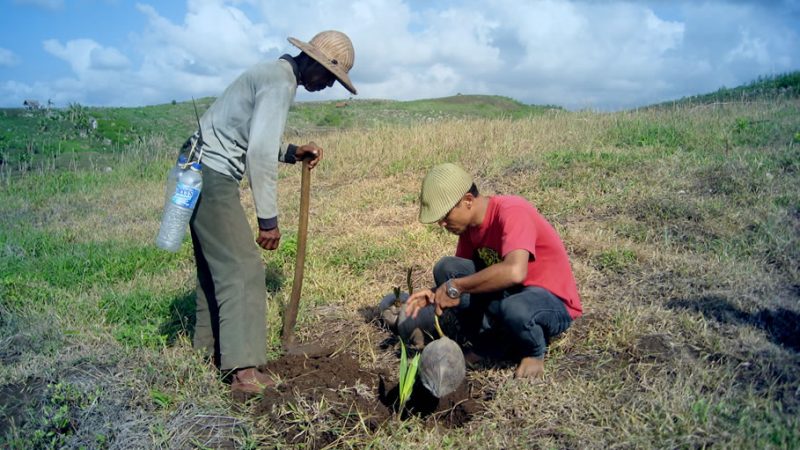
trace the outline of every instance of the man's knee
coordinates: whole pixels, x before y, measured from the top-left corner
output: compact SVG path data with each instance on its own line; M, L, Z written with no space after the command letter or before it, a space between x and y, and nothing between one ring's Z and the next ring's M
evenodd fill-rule
M570 325L572 321L565 308L558 300L544 304L537 304L529 299L525 300L517 297L508 297L501 302L500 319L509 330L516 334L524 336L541 334L546 341L564 332Z
M512 296L504 299L498 303L499 309L499 321L514 334L520 334L532 322L533 316L533 312L530 307L524 299Z
M444 256L435 265L433 271L434 279L437 285L444 283L447 279L462 276L476 272L475 271L474 264L469 260L463 258L452 256Z

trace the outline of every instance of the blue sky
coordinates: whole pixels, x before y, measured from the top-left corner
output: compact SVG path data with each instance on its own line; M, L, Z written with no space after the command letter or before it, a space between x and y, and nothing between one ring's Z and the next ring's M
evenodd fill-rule
M289 35L307 41L320 30L337 29L349 34L357 52L351 77L361 97L405 100L462 94L497 94L536 104L556 104L572 109L624 109L746 83L759 76L800 70L800 0L750 1L666 1L469 0L453 1L394 0L190 0L186 1L68 0L0 0L0 107L19 107L26 98L63 106L73 102L94 106L140 106L219 94L242 70L259 61L297 52L286 40ZM298 100L323 100L349 97L349 93L339 85L317 94L298 90Z

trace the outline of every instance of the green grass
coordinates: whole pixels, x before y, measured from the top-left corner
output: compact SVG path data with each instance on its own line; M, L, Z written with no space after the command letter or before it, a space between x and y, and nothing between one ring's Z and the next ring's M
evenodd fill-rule
M344 101L310 102L296 104L290 111L287 127L295 131L317 128L360 128L390 125L410 125L421 122L426 123L457 118L524 118L561 108L553 106L526 105L505 97L480 95L459 95L451 97L408 101L372 100L351 99Z
M146 347L157 349L175 342L179 334L190 335L194 327L194 294L190 293L166 295L145 290L130 292L109 292L102 297L98 305L103 312L107 322L114 325L113 335L122 344L139 348Z
M681 106L714 103L719 102L741 102L767 100L771 100L783 98L795 98L800 96L800 71L758 77L757 79L743 85L731 88L723 87L714 92L686 97L675 101L661 103L654 106L659 107Z
M117 154L126 146L144 142L149 136L159 135L172 145L175 152L183 142L197 127L193 101L186 101L138 108L94 108L74 104L62 109L27 111L19 109L0 109L0 166L10 171L26 171L40 168L56 159L87 153L98 155ZM525 105L508 98L496 96L459 95L453 97L402 102L383 100L353 100L297 103L291 108L287 125L289 135L316 129L375 127L388 124L409 124L458 117L481 118L524 118L558 108L554 106ZM199 115L209 108L215 98L202 98L195 101ZM89 125L92 118L96 120L96 130Z
M669 150L684 148L688 144L687 132L671 124L664 124L658 121L653 121L637 119L620 121L616 126L609 131L607 140L612 144L623 148L638 147L657 147Z
M594 264L597 269L603 271L611 271L621 273L625 271L629 267L633 266L636 262L636 255L634 251L626 249L612 249L600 253L594 260Z
M526 106L500 97L456 96L451 98L405 102L366 100L299 104L291 111L291 140L313 139L326 148L326 160L313 172L308 253L297 334L302 340L335 339L329 329L356 329L345 350L370 369L396 369L396 350L364 316L392 286L405 286L406 268L412 267L415 288L431 285L430 268L437 258L453 251L456 239L436 228L416 223L418 184L427 167L441 161L458 161L475 175L482 193L519 193L530 199L561 233L570 255L587 314L549 349L545 379L534 383L515 382L505 366L470 371L469 378L485 387L486 408L463 429L428 427L415 417L378 427L343 428L328 404L289 403L283 417L336 433L342 447L461 448L553 448L640 447L800 448L797 391L800 362L796 340L800 275L800 104L795 96L726 104L691 103L616 113L577 113ZM264 420L251 406L231 404L216 371L191 349L195 278L190 244L174 255L153 246L163 199L163 178L181 142L195 126L191 102L141 108L73 109L99 118L98 133L82 138L69 120L55 121L37 139L69 150L70 154L14 153L31 160L19 171L19 160L5 160L0 180L0 399L0 446L7 448L113 447L176 448L229 445L252 448L280 446L287 422ZM279 355L281 312L288 299L296 256L299 170L282 166L279 185L282 240L278 251L264 253L268 288L269 358ZM13 146L23 145L42 119L7 111L0 119L4 159ZM219 440L203 440L199 430L217 430ZM244 190L244 207L252 217L252 197ZM111 140L109 147L79 146ZM200 99L201 113L212 99ZM363 158L367 147L375 157Z
M75 237L67 234L28 230L12 234L0 233L0 244L13 254L3 260L3 264L0 268L6 279L26 283L42 283L58 288L88 289L97 285L121 281L130 281L139 276L157 273L169 268L181 255L161 251L148 243L96 242L74 242Z
M392 246L387 246L375 245L367 239L351 241L342 246L332 250L327 262L330 266L344 268L355 276L362 276L367 270L386 263L388 261L394 260L400 253L402 249Z

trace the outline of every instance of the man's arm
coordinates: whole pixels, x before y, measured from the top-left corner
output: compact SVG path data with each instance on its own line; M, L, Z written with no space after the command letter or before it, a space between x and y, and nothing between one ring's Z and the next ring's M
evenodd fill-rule
M502 290L517 284L522 284L527 275L528 265L530 254L527 250L519 249L508 253L500 263L494 264L480 271L468 276L451 280L451 284L462 293L482 293Z
M450 283L462 294L467 293L482 293L502 290L517 284L522 284L527 276L527 270L530 254L527 250L520 249L509 252L502 261L466 277L452 279ZM460 304L460 298L452 299L446 294L446 282L437 288L435 292L427 290L419 291L406 301L406 313L415 318L420 309L429 303L436 305L436 314L441 315L444 309L454 307Z
M277 222L277 216L274 217L266 219L258 217L259 230L256 239L256 243L262 248L266 250L276 250L282 237ZM279 160L287 163L295 164L296 158L303 159L309 156L309 166L312 170L318 162L322 159L323 149L319 147L313 142L299 146L295 146L289 143L291 160L284 160L279 154Z
M275 80L266 77L258 83L255 104L251 119L246 164L260 230L274 230L276 235L260 240L259 245L267 250L276 248L281 235L277 232L278 222L277 185L279 156L282 148L281 137L291 101L290 91L280 84L274 84Z

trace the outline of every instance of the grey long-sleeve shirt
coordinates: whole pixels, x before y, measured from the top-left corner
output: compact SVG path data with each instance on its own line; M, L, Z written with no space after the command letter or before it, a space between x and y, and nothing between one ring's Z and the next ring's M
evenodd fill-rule
M277 194L278 162L294 163L296 146L282 143L282 136L289 110L297 90L296 66L285 58L274 61L260 63L247 70L234 81L201 117L200 122L204 144L202 163L215 171L229 175L240 181L246 172L249 179L260 227L267 229L277 226L278 207Z

